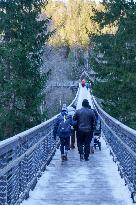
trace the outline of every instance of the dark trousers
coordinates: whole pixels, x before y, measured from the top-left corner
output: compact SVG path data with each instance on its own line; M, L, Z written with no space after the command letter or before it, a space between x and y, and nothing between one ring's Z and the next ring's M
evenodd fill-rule
M70 145L72 149L75 145L75 130L73 128L71 131L71 144Z
M70 148L69 144L70 146L70 137L64 137L66 138L60 137L60 148L61 154L64 154L66 149L67 152Z
M83 154L84 154L84 157L87 158L89 157L90 151L90 144L93 136L93 132L88 132L78 131L77 134L77 142L78 150L80 155Z

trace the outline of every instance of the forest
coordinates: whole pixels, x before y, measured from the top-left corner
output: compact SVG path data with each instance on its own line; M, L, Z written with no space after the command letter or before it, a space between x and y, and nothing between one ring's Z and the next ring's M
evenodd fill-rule
M76 91L55 88L50 90L49 86L51 81L60 82L58 81L79 80L83 70L89 73L93 70L96 74L96 78L93 82L93 88L92 92L104 110L117 119L132 128L136 129L136 38L136 2L133 0L129 1L121 0L104 0L100 3L90 0L68 0L65 2L58 0L33 0L29 1L25 0L1 0L0 3L0 140L10 137L32 127L37 125L56 114L60 111L60 105L65 101L68 105L74 97Z

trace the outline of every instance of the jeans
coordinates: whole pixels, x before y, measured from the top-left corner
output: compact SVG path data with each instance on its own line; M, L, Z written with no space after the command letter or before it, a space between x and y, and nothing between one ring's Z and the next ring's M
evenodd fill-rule
M64 137L60 137L60 145L61 143L60 148L61 154L64 154L66 150L67 152L70 148L70 135L69 137L65 137L64 139Z
M84 157L87 158L89 157L90 151L90 144L93 136L93 132L88 132L78 131L77 134L77 142L78 150L80 155L84 154Z
M75 130L73 128L71 131L71 147L72 149L75 145Z

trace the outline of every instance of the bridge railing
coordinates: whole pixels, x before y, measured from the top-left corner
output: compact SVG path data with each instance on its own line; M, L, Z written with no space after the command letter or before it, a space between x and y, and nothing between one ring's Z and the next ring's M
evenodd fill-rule
M24 199L29 197L29 193L30 189L33 190L36 184L38 179L49 163L52 158L59 143L59 141L54 141L52 131L53 133L53 128L55 120L57 115L49 120L37 126L19 134L4 141L0 142L0 205L19 205ZM71 105L74 104L76 105L78 96L79 90L78 90L77 94Z
M117 162L119 171L121 176L125 179L126 184L127 184L134 202L136 202L136 131L126 126L114 118L112 117L104 111L103 111L96 101L94 97L92 97L93 104L97 111L101 120L102 124L102 131L107 142L110 146L114 161Z
M77 81L66 81L62 82L64 81L58 82L54 81L50 81L48 85L46 86L49 87L76 87L77 88L79 84L79 82Z

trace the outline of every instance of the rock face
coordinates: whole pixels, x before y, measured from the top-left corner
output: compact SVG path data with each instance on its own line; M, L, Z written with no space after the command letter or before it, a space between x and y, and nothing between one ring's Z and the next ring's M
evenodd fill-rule
M72 101L74 98L76 94L75 95L76 91L69 88L65 88L61 87L59 88L52 88L47 92L46 99L46 106L48 117L49 118L60 112L61 110L62 105L65 104L68 106Z
M66 81L70 80L71 66L71 64L66 57L66 52L67 52L65 48L56 48L48 46L46 46L45 49L44 53L43 58L44 63L41 69L43 73L44 72L50 72L48 79L47 84L45 88L45 96L44 109L45 109L47 113L47 117L49 118L58 113L59 112L60 112L62 104L66 103L67 105L71 103L75 96L76 90L68 87L52 87L51 85L54 81L54 84L59 84L57 83L64 84L65 84Z

